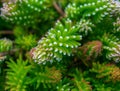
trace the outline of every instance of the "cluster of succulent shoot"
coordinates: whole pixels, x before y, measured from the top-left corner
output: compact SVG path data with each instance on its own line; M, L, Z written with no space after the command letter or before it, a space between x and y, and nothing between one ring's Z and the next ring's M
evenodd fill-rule
M116 21L116 22L113 23L114 27L115 27L114 30L118 32L119 30L120 32L120 18L118 17Z
M58 70L54 67L50 68L46 68L48 76L48 77L52 79L51 82L51 83L55 83L60 81L62 77L62 75L60 71L61 70Z
M13 44L14 43L10 40L5 38L1 39L0 40L0 53L2 52L6 52L10 50L12 48ZM6 59L6 55L4 55L0 54L0 60L0 61L4 61L2 60Z
M28 61L23 61L22 59L18 59L17 62L15 62L12 60L9 62L7 62L9 68L12 68L8 70L11 70L5 74L7 74L6 78L7 80L5 90L14 91L26 91L27 87L27 85L31 83L29 80L29 78L27 76L28 72L31 70L31 66L29 64L28 66Z
M6 20L13 23L18 24L25 25L37 22L37 21L36 17L37 18L39 13L44 9L45 9L44 5L43 5L45 1L46 0L39 0L41 1L37 0L17 0L13 1L5 2L4 1L3 6L1 9L1 14L0 16L4 18Z
M83 19L82 18L78 24L79 29L80 28L79 32L82 34L83 32L83 35L86 35L90 32L92 32L92 27L94 27L94 24L89 20Z
M40 84L42 83L48 85L46 84L50 85L48 84L53 84L59 82L61 80L62 76L61 71L56 69L56 67L49 68L45 67L44 72L35 72L35 75L34 75L37 80L38 86L37 84L36 88L39 87Z
M119 39L114 36L109 36L105 35L105 36L101 38L101 40L103 44L103 49L107 59L114 60L115 62L119 62L120 60L120 44Z
M71 19L70 21L69 19L67 20L63 23L62 23L59 21L58 20L55 26L55 28L51 28L48 32L45 37L42 38L39 42L37 48L36 46L33 52L33 60L34 58L35 62L40 63L44 63L47 61L53 62L51 61L55 60L59 61L62 60L63 56L66 55L71 56L72 54L72 49L77 48L80 44L79 42L82 38L82 36L76 33L79 31L79 28L75 27L77 26L72 25Z
M69 91L73 88L70 83L66 83L66 80L68 79L64 79L59 81L59 85L56 86L57 91Z
M29 50L30 49L36 45L37 44L36 40L36 36L29 34L31 35L27 35L19 37L15 40L15 43L19 45L20 47L21 45L21 48Z
M118 0L110 0L111 2L111 4L113 4L114 9L112 9L111 14L116 15L120 15L120 1Z
M91 66L92 65L91 62L92 64L91 60L92 60L92 61L100 55L102 51L102 45L101 41L99 41L95 40L97 41L93 41L85 43L84 45L78 48L78 52L77 55L82 61L86 66Z
M92 42L88 42L84 44L84 45L79 48L80 51L82 51L83 56L87 56L82 60L85 60L85 58L89 60L91 60L90 57L92 56L96 57L101 53L102 49L102 43L99 41L90 41Z
M26 3L24 4L26 5L30 8L36 10L34 11L40 12L42 10L40 9L45 9L47 7L43 6L42 6L45 1L46 0L17 0L20 1L21 5L22 3Z
M112 47L114 48L104 47L107 49L110 51L112 52L106 56L110 59L111 58L116 62L120 62L120 44L118 44L116 48Z
M93 63L93 68L89 70L92 72L98 73L96 75L97 78L103 78L107 77L109 78L105 80L107 81L111 81L112 80L114 82L120 81L120 68L112 64L103 64L97 63Z
M98 22L104 18L102 17L106 17L104 16L109 15L110 10L111 12L112 4L108 1L110 0L92 0L88 1L84 1L83 2L81 1L76 2L78 3L73 3L68 5L65 11L66 11L66 15L71 18L74 19L87 18L88 19L89 18L96 22Z
M1 16L5 18L8 19L6 17L8 16L6 15L11 15L10 12L11 11L15 8L15 7L16 6L11 3L3 3L3 7L1 9Z
M90 82L89 82L84 78L83 74L80 74L82 73L78 71L80 70L76 70L76 74L73 74L73 78L74 76L73 80L75 83L76 89L75 87L73 91L92 91L92 86L91 88Z
M112 71L111 74L111 78L113 82L115 82L120 81L120 68L116 66L115 66Z
M0 52L4 52L8 51L12 48L13 44L14 43L10 40L5 38L1 39L0 40Z

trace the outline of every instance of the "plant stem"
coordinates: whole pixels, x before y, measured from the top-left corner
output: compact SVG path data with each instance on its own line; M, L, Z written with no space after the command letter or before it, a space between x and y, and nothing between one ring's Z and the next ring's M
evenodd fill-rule
M13 34L13 31L7 30L8 31L4 30L2 31L0 31L0 34L11 34L9 35Z

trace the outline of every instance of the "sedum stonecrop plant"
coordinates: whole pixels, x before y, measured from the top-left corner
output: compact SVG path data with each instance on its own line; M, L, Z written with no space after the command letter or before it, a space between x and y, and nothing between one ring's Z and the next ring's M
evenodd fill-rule
M27 88L26 84L27 85L31 83L31 81L29 77L27 77L29 70L30 72L31 67L32 66L28 65L28 61L22 61L22 59L18 59L16 64L12 59L10 62L7 62L9 69L6 69L10 71L7 72L6 80L7 78L7 83L6 81L7 87L6 85L5 89L9 89L11 91L27 91L25 89Z
M84 19L81 19L78 25L80 29L79 30L80 34L84 35L82 36L89 34L87 33L92 32L92 27L94 27L94 24L88 19L89 20Z
M13 47L13 42L10 39L7 39L7 38L2 38L2 39L0 39L0 52L1 54L0 54L0 62L6 59L7 56L8 55L3 53L3 52L9 52L12 48ZM3 54L2 54L3 53Z
M120 0L2 0L0 3L0 91L119 91L120 87Z
M37 48L36 46L33 52L33 59L36 61L34 62L43 63L47 61L53 62L51 61L55 60L59 61L62 60L62 59L64 55L71 56L72 54L72 49L76 48L81 45L80 44L79 42L82 38L82 36L78 34L77 33L79 29L80 28L75 27L77 26L72 25L72 21L68 19L68 20L63 23L59 21L57 21L56 25L55 23L55 28L51 28L45 36L46 37L44 37L40 40L39 40Z
M104 37L101 39L101 40L103 44L103 50L105 54L106 52L106 58L114 60L115 62L119 62L120 60L120 43L119 39L115 36L114 36L107 34L102 36Z
M78 19L83 18L87 19L85 18L90 19L88 18L92 19L93 22L98 22L103 19L106 15L109 15L109 13L111 10L113 5L108 1L110 0L88 0L90 1L86 0L74 0L77 2L72 2L74 3L70 4L67 6L65 11L66 11L67 16L71 18L72 19Z
M13 23L25 25L32 24L38 21L37 18L38 20L38 16L40 12L41 14L41 11L45 9L44 2L45 4L45 0L39 0L41 1L37 0L15 0L11 1L5 2L4 1L3 6L1 9L1 17L2 17L8 21L12 22Z
M4 39L0 39L0 52L3 52L8 51L12 49L13 43L12 41L6 38L2 38Z

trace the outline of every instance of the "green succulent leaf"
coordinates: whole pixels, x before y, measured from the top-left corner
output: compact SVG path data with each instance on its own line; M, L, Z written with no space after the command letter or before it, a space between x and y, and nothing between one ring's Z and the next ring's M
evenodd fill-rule
M51 28L45 36L45 37L42 38L38 43L38 45L33 52L33 60L34 58L35 62L40 63L44 63L44 62L56 60L60 61L63 57L64 55L68 55L68 56L72 55L72 49L77 48L79 46L80 46L79 40L80 41L82 39L81 35L77 34L77 33L79 30L80 29L75 26L73 26L71 21L70 20L66 20L64 24L59 21L56 23L55 28Z

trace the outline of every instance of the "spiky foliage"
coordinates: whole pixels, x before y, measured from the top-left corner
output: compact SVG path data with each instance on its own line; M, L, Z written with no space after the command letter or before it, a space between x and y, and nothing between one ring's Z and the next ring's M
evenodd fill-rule
M96 73L97 73L96 76L96 78L105 78L105 76L107 80L108 79L112 71L113 67L114 66L109 66L108 64L108 66L104 64L97 63L93 63L93 66L91 70L89 71Z
M90 61L94 61L96 57L97 58L101 53L102 49L102 43L99 41L94 41L86 43L82 46L80 47L79 47L77 51L77 55L83 62L86 66L89 66L93 64L91 64L92 62Z
M56 87L56 91L71 91L73 87L72 85L71 87L70 79L65 78L63 79L58 83Z
M116 81L120 82L120 68L118 67L114 67L111 73L111 80L114 82L118 82Z
M62 76L61 72L59 71L61 70L58 70L54 67L50 67L52 68L45 67L45 69L39 69L41 68L35 69L37 68L33 69L33 71L31 73L35 74L32 76L34 80L33 83L34 85L35 83L35 89L37 89L41 86L40 85L44 87L44 88L48 88L46 87L51 88L52 86L53 85L54 85L61 80Z
M119 17L115 20L117 21L113 23L114 27L115 27L114 30L118 32L120 32L120 18Z
M86 35L90 32L92 32L92 27L94 27L94 25L90 20L82 19L81 19L78 25L80 29L79 32L81 33L79 34Z
M33 1L35 0L16 0L14 1L9 1L4 3L2 8L1 9L1 16L8 21L9 21L16 24L25 25L25 26L28 25L33 24L38 21L37 19L39 14L41 11L42 10L45 8L44 5L45 0L39 0L41 1L37 0Z
M115 60L113 61L118 62L120 61L120 46L119 39L115 36L107 34L103 35L103 37L101 39L101 40L103 44L103 49L105 50L103 50L105 55L107 56L105 57L111 60Z
M7 62L9 68L7 70L6 83L6 87L4 87L8 90L13 91L26 91L27 87L27 85L31 83L31 81L29 77L28 78L28 73L31 69L31 67L32 66L28 65L28 61L23 61L22 59L18 59L17 62L17 63L12 60L9 62Z
M1 38L3 39L0 39L0 53L2 53L4 54L0 54L0 62L4 61L6 58L7 57L6 54L5 54L2 52L7 52L11 50L13 46L13 42L9 39L5 38Z
M26 50L28 50L35 46L37 44L36 39L37 38L33 35L26 35L16 38L15 43L19 46Z
M105 80L103 81L107 81L105 82L110 81L116 82L117 80L119 83L120 79L120 71L119 67L116 66L112 64L103 64L97 63L93 63L93 66L91 70L90 69L91 72L96 73L96 78L101 78Z
M15 26L15 29L14 27L13 32L16 38L17 38L27 35L27 33L23 27L19 26Z
M41 86L45 87L43 89L47 88L51 88L52 86L53 85L54 85L61 80L62 76L61 72L54 67L49 68L47 67L44 68L44 67L37 66L35 68L34 65L32 65L28 64L28 61L24 61L20 58L16 61L18 62L14 62L12 59L10 62L7 62L7 67L8 65L6 80L6 85L5 89L7 90L14 91L28 91L29 88L27 87L29 86L33 87L35 90L39 89L40 85Z
M45 0L18 0L21 4L25 3L25 5L27 5L30 9L34 10L33 9L38 12L42 11L41 10L46 8L46 6L42 4L46 3L45 2Z
M89 82L86 81L80 71L79 73L79 70L76 70L76 73L74 74L73 75L74 78L73 79L75 86L75 88L71 91L92 91L92 89L89 83Z
M110 0L88 0L90 1L86 0L75 0L77 1L73 3L68 5L65 11L66 11L67 17L70 17L72 19L77 19L75 20L82 18L92 19L92 21L98 22L104 18L102 17L104 17L109 14L112 6L111 6L112 4L108 1Z
M6 51L0 52L0 59L4 59L6 57L5 61L2 61L0 65L0 91L23 91L84 91L119 91L120 87L120 39L119 23L120 7L120 0L59 0L2 0L2 2L0 1L1 12L0 21L0 37L6 37L12 40L14 44L10 51L6 49L9 44L3 46ZM17 59L21 55L24 59ZM37 39L41 40L36 44ZM9 61L12 57L13 61ZM30 60L28 62L24 60ZM32 50L29 52L30 48ZM6 22L6 20L10 22Z
M114 5L114 9L112 9L111 13L115 16L120 15L120 4L119 0L110 0L110 2Z
M45 37L44 37L38 42L38 46L35 49L33 53L33 60L34 58L35 62L42 63L49 61L57 60L60 61L63 57L64 55L68 55L68 56L72 55L72 49L77 48L80 44L81 43L77 42L81 40L81 35L77 34L77 33L79 30L80 29L75 26L71 24L73 23L69 20L65 21L64 23L62 23L59 21L56 23L55 28L51 28L48 33L47 33Z
M4 39L0 39L0 52L3 52L8 51L12 48L13 44L12 41L6 38L2 38Z
M97 84L96 87L96 91L112 91L112 88L110 87L106 87L105 84Z

